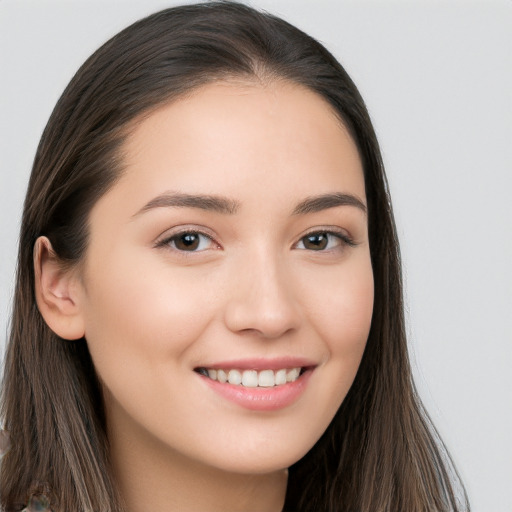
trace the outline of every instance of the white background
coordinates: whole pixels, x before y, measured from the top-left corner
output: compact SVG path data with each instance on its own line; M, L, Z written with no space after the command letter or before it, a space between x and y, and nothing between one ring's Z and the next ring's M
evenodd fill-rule
M467 486L474 512L512 512L512 270L512 199L512 0L455 1L358 1L254 0L252 4L279 14L323 42L336 55L354 79L366 101L380 139L390 182L403 254L411 355L419 391L449 448ZM24 193L37 142L56 100L80 64L105 40L131 22L158 9L175 4L169 1L0 0L0 355L5 342L13 282L18 227Z

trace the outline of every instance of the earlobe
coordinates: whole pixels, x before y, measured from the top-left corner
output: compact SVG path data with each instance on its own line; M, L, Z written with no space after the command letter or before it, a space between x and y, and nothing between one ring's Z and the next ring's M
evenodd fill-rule
M52 331L62 338L70 340L81 339L85 333L83 317L80 305L80 293L81 287L76 272L64 266L55 253L48 238L40 236L36 241L34 249L35 294L38 308L45 321Z

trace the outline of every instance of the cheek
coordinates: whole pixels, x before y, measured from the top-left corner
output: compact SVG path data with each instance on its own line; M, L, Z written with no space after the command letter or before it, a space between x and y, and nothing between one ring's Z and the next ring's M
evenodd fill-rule
M332 279L322 294L323 300L318 296L316 302L318 306L313 309L314 316L311 320L324 342L327 350L325 369L335 391L331 396L333 407L338 408L352 384L358 369L366 344L371 324L374 296L373 274L369 257L359 261L354 265L341 271L337 279Z
M332 355L339 353L348 355L352 352L358 353L364 350L370 327L373 309L374 293L373 273L369 256L354 261L352 265L341 268L339 273L325 280L325 286L318 289L316 294L311 298L312 312L311 322L315 324L326 342Z
M346 344L342 338L335 345L339 344L341 349L345 347L350 350L352 343L355 350L364 349L369 332L373 312L374 290L373 276L370 267L367 271L349 276L343 283L343 291L339 291L339 298L337 302L337 314L333 314L333 320L337 323L332 329L345 334Z
M97 267L89 273L95 277L89 282L86 306L86 337L91 354L99 374L115 380L125 374L127 368L136 366L138 372L131 375L142 383L149 372L155 371L155 366L164 361L172 361L179 365L180 357L199 336L214 314L211 305L215 303L204 293L202 279L193 279L185 272L169 274L165 266L149 265L131 265L129 261L113 258L116 262L122 262L117 265Z

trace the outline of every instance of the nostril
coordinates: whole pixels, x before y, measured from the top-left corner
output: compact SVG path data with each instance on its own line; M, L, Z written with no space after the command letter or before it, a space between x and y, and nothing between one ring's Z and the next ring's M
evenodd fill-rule
M298 328L300 321L299 315L292 305L287 304L285 305L270 307L260 304L239 304L230 304L225 313L225 322L228 329L241 335L251 337L251 336L258 337L265 339L277 339Z

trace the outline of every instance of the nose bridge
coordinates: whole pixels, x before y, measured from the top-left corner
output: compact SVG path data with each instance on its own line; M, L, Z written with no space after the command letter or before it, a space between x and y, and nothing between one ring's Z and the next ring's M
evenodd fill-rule
M257 251L252 251L249 255L241 256L232 289L232 295L225 312L225 321L229 329L235 332L252 332L264 338L275 338L297 328L300 322L299 310L286 264L279 252L269 247L260 247Z

